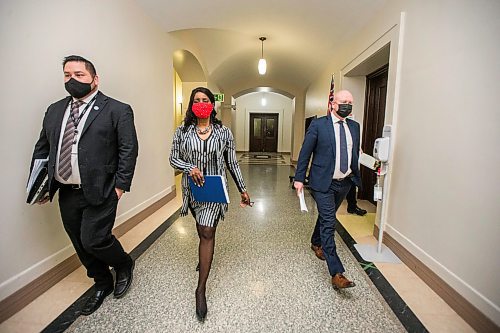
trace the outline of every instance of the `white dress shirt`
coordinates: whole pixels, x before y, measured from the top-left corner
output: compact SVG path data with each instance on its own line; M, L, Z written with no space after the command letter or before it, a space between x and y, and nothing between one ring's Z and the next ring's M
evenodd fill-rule
M78 144L87 118L93 107L93 104L95 104L95 99L93 102L92 100L98 91L96 91L86 98L81 100L83 102L79 109L79 116L87 106L90 101L92 101L92 105L90 105L78 124L77 128L78 132L76 138L76 143L72 144L71 159L72 172L68 180L64 180L59 174L59 159L61 146L67 122L70 115L71 103L69 103L64 115L63 120L61 126L61 133L59 139L57 154L56 159L56 166L55 179L63 184L81 184L81 180L79 171L78 160ZM77 99L73 98L73 102L77 101Z
M334 129L335 137L335 147L336 151L335 158L335 167L333 177L333 179L342 179L348 176L352 172L351 168L352 152L353 143L351 134L345 118L343 121L343 125L345 130L347 147L348 159L348 169L345 174L340 171L340 125L339 123L341 120L332 114L332 120Z

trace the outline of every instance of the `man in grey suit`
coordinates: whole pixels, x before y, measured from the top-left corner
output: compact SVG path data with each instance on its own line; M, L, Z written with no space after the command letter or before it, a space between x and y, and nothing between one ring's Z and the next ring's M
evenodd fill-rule
M48 158L49 198L38 203L43 204L52 199L59 189L59 206L64 227L82 263L87 268L87 275L95 280L94 293L87 301L81 310L82 314L89 315L99 308L106 296L113 292L116 298L122 297L131 285L134 261L124 250L120 243L112 234L118 202L124 192L129 191L134 173L138 151L138 146L132 110L130 106L106 96L98 90L99 79L94 66L91 62L79 56L67 56L63 62L65 88L71 95L50 105L46 111L41 132L33 153L32 162L36 159ZM115 283L109 267L114 267L116 274Z
M332 277L331 283L335 289L347 288L355 286L354 282L347 279L343 274L345 270L337 253L334 238L335 226L338 221L336 217L336 211L346 196L353 184L360 186L360 175L358 165L360 146L360 127L358 123L346 117L352 112L353 97L351 93L344 89L334 94L334 99L329 112L326 116L315 119L308 128L299 156L294 185L298 194L302 191L307 169L312 155L312 161L309 173L309 184L313 198L316 202L318 210L318 216L313 234L311 238L311 246L318 258L326 260L329 272Z

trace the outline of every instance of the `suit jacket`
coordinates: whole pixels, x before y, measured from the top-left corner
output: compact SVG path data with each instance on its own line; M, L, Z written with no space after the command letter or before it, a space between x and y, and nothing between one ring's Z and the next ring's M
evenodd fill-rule
M304 182L311 155L313 155L309 173L309 185L314 191L327 192L334 174L336 155L336 147L334 130L330 112L328 115L313 120L308 129L300 152L295 175L295 181ZM346 121L352 137L352 157L350 167L352 171L352 180L358 187L361 185L359 169L360 131L359 123L347 118Z
M130 106L106 96L99 91L93 106L90 110L78 143L78 162L83 192L86 199L91 205L98 205L104 202L116 187L129 192L134 172L138 151L138 145L132 110ZM48 166L49 192L51 201L60 185L54 177L58 146L63 118L72 97L69 96L50 105L46 111L40 136L35 146L32 158L31 168L35 159L49 157Z

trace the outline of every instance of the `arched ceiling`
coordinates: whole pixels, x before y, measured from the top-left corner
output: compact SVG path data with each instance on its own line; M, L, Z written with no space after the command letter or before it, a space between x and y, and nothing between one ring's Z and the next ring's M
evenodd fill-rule
M197 46L197 56L202 59L206 72L211 80L224 91L238 92L257 87L266 86L288 92L304 91L319 73L327 66L338 47L366 25L387 0L308 0L259 0L245 1L223 0L210 1L188 0L165 1L161 0L136 0L144 10L168 32L180 39L189 40ZM263 77L257 73L257 64L261 54L260 36L267 36L264 46L264 53L268 66L267 72Z
M175 69L182 81L189 82L202 82L207 81L205 75L201 66L197 59L196 59L192 53L186 50L176 50L173 55L173 65Z
M296 97L290 93L276 88L268 87L255 87L257 88L252 88L244 90L241 91L233 95L234 98L237 98L247 94L254 93L265 92L269 92L279 94L292 99Z

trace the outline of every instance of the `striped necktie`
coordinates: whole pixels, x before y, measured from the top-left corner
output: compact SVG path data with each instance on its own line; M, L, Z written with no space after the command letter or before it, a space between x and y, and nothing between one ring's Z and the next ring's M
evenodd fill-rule
M61 144L59 160L59 167L58 172L61 178L65 180L68 180L72 173L71 158L71 154L72 148L75 138L77 135L77 130L74 120L78 119L79 113L79 108L83 103L83 101L78 100L71 103L71 113L68 118L63 137Z

